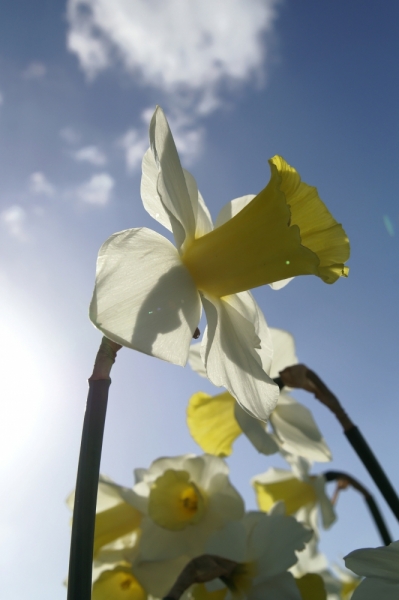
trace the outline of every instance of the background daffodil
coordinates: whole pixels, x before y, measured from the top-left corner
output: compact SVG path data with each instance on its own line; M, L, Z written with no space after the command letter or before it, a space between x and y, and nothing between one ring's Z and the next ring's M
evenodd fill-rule
M267 431L265 423L253 418L239 406L228 391L214 396L199 391L190 398L187 410L187 422L191 435L204 451L219 456L229 456L232 451L232 445L236 438L243 433L259 452L268 455L281 451L302 456L312 461L327 462L331 460L331 453L309 410L294 399L285 391L280 391L279 400L269 419L273 432ZM278 377L280 371L289 366L298 362L295 352L294 338L287 332L279 329L269 328L273 344L273 357L270 373L271 378ZM200 353L200 344L193 344L190 349L189 364L199 375L206 377L206 372Z
M244 513L244 505L240 495L229 481L227 464L221 459L210 455L185 455L181 456L161 458L153 462L149 469L141 469L136 471L137 482L133 489L137 501L136 508L145 514L141 524L141 534L138 561L158 561L171 560L181 556L194 558L204 552L204 544L213 531L223 526L227 521L241 519Z
M319 509L323 528L327 529L335 522L336 516L333 506L325 491L325 485L326 481L323 475L312 476L309 474L310 468L309 462L299 457L292 457L293 471L273 468L268 469L265 473L253 477L251 481L256 493L258 505L260 509L267 512L278 502L284 501L287 515L295 515L298 520L311 527L318 536L317 509Z
M265 421L277 402L278 389L268 375L272 353L271 343L264 317L247 289L285 280L296 275L315 274L330 283L348 272L344 264L349 255L349 244L345 233L318 197L317 191L302 182L297 172L278 156L270 160L271 176L269 184L255 197L248 196L229 203L215 228L192 175L182 169L171 132L162 110L158 106L150 123L150 150L144 155L141 191L144 206L150 214L173 233L176 247L158 233L145 228L130 229L112 235L100 249L97 263L96 284L90 307L90 319L106 336L118 343L180 365L186 364L191 339L201 317L201 302L205 310L208 324L203 336L202 353L208 378L217 386L224 386L250 414Z

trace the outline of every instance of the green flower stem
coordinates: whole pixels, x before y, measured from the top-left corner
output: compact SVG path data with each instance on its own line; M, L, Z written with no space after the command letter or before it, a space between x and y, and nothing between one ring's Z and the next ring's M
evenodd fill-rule
M367 504L371 514L382 540L385 545L389 545L393 541L391 537L381 513L373 497L366 488L351 476L343 472L337 471L328 471L323 474L327 481L338 481L338 490L346 489L349 485L351 486L362 494Z
M303 389L310 392L335 415L342 426L345 434L348 440L368 471L395 516L399 520L399 499L397 494L369 445L361 433L348 416L337 398L317 375L304 365L299 364L288 367L279 373L284 384L291 387Z
M103 337L96 359L93 373L89 381L89 390L83 427L75 494L71 540L68 582L68 600L91 600L93 548L97 494L104 427L106 414L109 388L111 382L109 374L117 352L120 346Z
M399 521L399 499L393 487L381 466L367 442L358 428L355 425L343 432L356 452L376 484L398 521Z

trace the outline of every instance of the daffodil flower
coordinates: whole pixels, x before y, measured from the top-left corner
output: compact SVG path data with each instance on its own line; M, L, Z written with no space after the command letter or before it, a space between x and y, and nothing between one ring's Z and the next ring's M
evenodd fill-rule
M296 468L291 471L280 469L270 468L263 474L253 477L251 481L256 493L258 505L261 510L267 512L277 503L283 501L287 515L295 515L298 520L311 527L318 536L317 514L319 509L323 528L328 529L336 519L334 508L325 491L325 479L323 475L311 476L309 472L310 468L309 462L299 457L290 457Z
M232 451L232 445L236 438L243 433L260 453L268 455L281 451L302 456L312 461L326 462L331 460L331 453L314 420L310 411L284 391L280 391L278 402L269 419L272 431L268 431L264 422L254 419L238 405L229 391L213 396L203 392L197 392L190 398L187 410L187 422L191 435L204 451L219 456L229 456ZM269 328L272 340L274 352L270 373L270 377L277 377L280 371L287 367L298 362L295 352L294 338L287 332L279 329ZM189 364L199 375L206 377L205 367L200 355L200 344L193 344L190 349Z
M228 467L222 459L208 455L198 456L185 455L177 457L163 458L154 461L149 469L136 471L137 482L133 488L137 499L136 508L145 514L141 524L141 534L138 561L159 561L170 560L183 556L193 558L204 552L204 544L211 533L224 525L227 521L241 519L244 513L243 501L228 479Z
M298 173L279 156L270 159L271 177L269 184L255 197L249 196L233 201L223 210L215 228L192 175L182 169L171 132L162 110L158 106L150 123L150 150L144 155L141 191L144 206L149 214L173 233L176 245L157 233L146 228L129 229L112 235L102 246L98 256L95 288L90 307L90 319L107 337L120 344L180 365L186 365L190 342L200 320L202 303L206 313L208 325L203 337L202 352L208 377L216 386L224 386L251 415L266 421L278 398L278 388L268 376L272 350L263 315L247 289L282 281L297 275L314 274L330 284L348 271L344 264L349 255L349 244L345 233L318 197L317 191L302 182Z
M352 596L352 600L374 600L381 597L385 600L397 600L399 597L399 540L384 547L372 548L365 548L356 550L344 557L346 567L365 578L355 590Z

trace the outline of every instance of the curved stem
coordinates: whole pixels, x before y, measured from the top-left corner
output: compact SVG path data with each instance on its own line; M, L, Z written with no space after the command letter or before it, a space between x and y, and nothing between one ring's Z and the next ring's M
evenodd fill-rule
M375 455L360 431L354 424L346 413L336 396L335 396L318 376L305 365L301 364L288 367L279 373L284 385L296 388L300 388L310 392L333 413L341 424L343 428L345 435L377 486L398 521L399 521L399 499L397 494Z
M71 540L68 582L68 600L91 600L93 547L97 493L103 436L107 406L109 387L111 382L109 374L117 352L121 346L103 337L96 359L92 376L89 380L89 390L83 427L75 493Z
M373 497L367 489L359 482L350 475L340 471L328 471L323 474L327 481L337 481L340 486L338 489L344 489L349 485L358 491L362 494L367 504L373 519L382 539L384 545L388 545L393 542L381 513Z

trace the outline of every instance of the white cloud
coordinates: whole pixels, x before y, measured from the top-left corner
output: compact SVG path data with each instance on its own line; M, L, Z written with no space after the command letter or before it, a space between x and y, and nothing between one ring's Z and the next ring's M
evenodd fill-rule
M218 107L221 101L220 89L226 84L234 85L247 83L250 79L263 77L266 57L265 34L272 31L276 15L276 7L281 0L72 0L68 0L67 13L69 28L67 43L69 50L77 55L81 66L90 79L119 61L132 76L137 77L144 84L177 97L181 103L193 107L198 114L206 114Z
M28 67L24 70L22 74L25 79L41 79L45 76L47 72L47 68L43 63L38 61L34 61L28 65Z
M65 128L61 129L59 133L61 138L67 143L70 144L75 144L79 143L80 139L80 134L77 132L71 127L63 127Z
M96 146L92 145L93 146L87 146L80 149L73 153L73 158L80 162L87 162L95 166L102 166L107 163L107 159L104 153Z
M29 182L29 188L30 192L36 195L42 195L50 197L54 196L55 192L55 188L48 180L42 172L35 172L30 175Z
M106 172L95 175L93 175L90 180L81 185L78 189L77 192L78 197L84 202L90 204L100 206L105 206L110 200L115 183L113 178Z
M127 131L120 139L118 142L125 152L125 157L127 169L130 171L136 170L141 164L145 152L149 146L148 133L146 129L140 130L132 128Z
M4 104L4 95L1 91L0 94L0 106Z
M20 241L27 241L28 238L26 234L24 226L26 219L26 212L23 208L18 205L13 205L8 208L4 210L0 213L0 220L3 225L8 231L10 235L14 237Z

